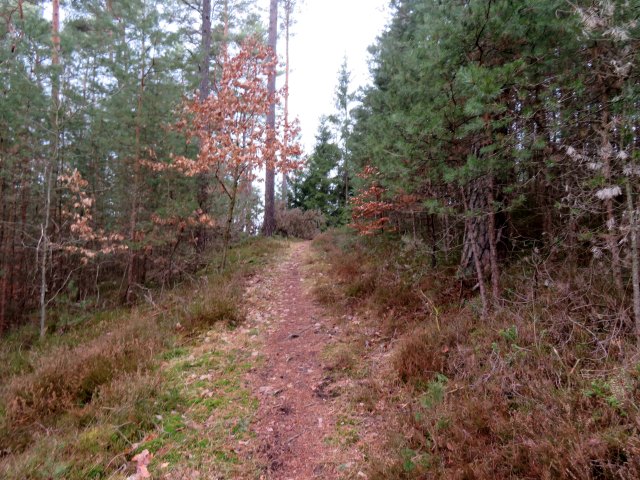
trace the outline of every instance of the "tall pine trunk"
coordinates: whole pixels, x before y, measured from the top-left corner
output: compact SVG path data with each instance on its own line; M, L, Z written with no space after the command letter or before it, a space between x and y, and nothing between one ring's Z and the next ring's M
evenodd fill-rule
M465 227L463 249L459 268L461 276L471 276L476 268L476 259L480 263L483 273L490 270L490 245L488 227L488 223L485 217L489 207L487 204L488 200L487 191L488 187L485 176L471 181L467 187L463 188L463 198L464 206L467 212L473 213Z
M200 67L200 73L199 96L200 101L204 101L209 96L210 90L210 80L209 76L210 72L211 50L211 41L212 37L211 26L211 0L203 0L202 7L201 45L202 51L202 59Z
M622 293L623 289L622 273L620 259L620 254L616 232L617 226L612 198L606 198L605 200L606 220L607 218L606 226L607 230L606 239L608 248L611 254L611 261L614 283L619 293ZM608 98L603 98L603 106L601 122L601 134L600 156L604 163L604 174L607 182L607 186L611 185L612 179L612 172L611 163L613 151L609 136L610 132L609 121L610 123L610 117L608 109Z
M140 164L142 148L141 142L142 128L142 116L144 105L144 97L146 85L146 39L143 35L139 86L136 110L135 125L135 141L134 154L132 158L130 167L133 173L133 182L131 196L131 210L129 218L129 241L131 242L127 274L127 285L124 298L126 303L131 303L134 299L133 287L140 282L140 256L138 252L138 248L135 244L138 240L137 230L138 218L138 212L140 205L139 199L141 180Z
M203 0L202 7L201 45L202 53L202 58L200 69L199 100L202 102L206 100L210 93L210 71L212 34L211 29L211 0ZM197 201L199 208L203 214L209 214L209 183L207 173L200 173L197 179ZM196 250L200 253L204 251L208 240L207 235L207 229L205 225L199 225L197 235Z
M265 205L263 229L264 236L272 236L275 232L276 227L275 212L275 158L267 158L266 166L265 185ZM267 127L269 131L267 141L273 144L275 137L275 127L276 107L275 103L276 81L276 73L275 68L270 75L268 81L268 92L273 98L267 118ZM269 44L275 57L277 54L277 28L278 16L277 12L278 4L278 0L270 0Z
M48 260L50 253L50 240L48 232L50 222L53 175L54 165L59 154L59 137L58 132L60 101L59 83L60 47L60 5L59 0L52 0L52 64L53 68L52 79L52 115L52 141L50 158L45 160L44 184L45 188L44 203L44 219L41 225L40 254L40 335L43 339L46 333L47 308L47 278Z
M285 20L284 24L285 28L285 69L284 112L284 119L285 129L288 130L289 122L289 89L290 67L290 33L291 11L293 7L293 0L285 0ZM287 171L282 171L282 198L283 208L287 208L288 198Z
M473 205L470 204L463 186L461 191L464 207L466 212L465 219L465 226L466 232L469 238L471 254L473 258L473 262L482 304L482 318L485 319L488 317L489 307L489 303L487 295L484 274L484 266L481 260L481 253L479 243L479 223L477 217L475 220L471 215Z
M495 179L493 175L490 175L489 184L487 191L488 213L488 232L490 252L491 279L492 285L492 292L494 307L498 307L500 303L500 270L498 261L497 238L495 203L495 197L494 193L495 187Z
M630 178L627 178L626 184L627 212L629 218L630 224L631 254L632 270L633 298L634 321L635 325L636 342L640 347L640 255L638 249L639 245L638 238L638 227L637 212L634 205L633 194L633 189Z

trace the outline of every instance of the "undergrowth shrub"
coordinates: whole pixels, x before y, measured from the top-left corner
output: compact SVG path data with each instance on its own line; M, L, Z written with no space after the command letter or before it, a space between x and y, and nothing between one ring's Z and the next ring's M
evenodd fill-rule
M141 440L144 433L155 427L157 422L156 413L174 410L178 406L180 398L170 391L165 391L166 387L160 375L153 371L147 372L136 371L122 375L113 381L100 387L97 393L91 413L95 422L99 424L119 425L119 434L110 440L109 450L121 451L127 448L130 444Z
M82 480L90 478L114 478L116 474L133 473L127 461L132 451L133 446L143 441L149 431L153 431L159 424L163 415L182 407L182 399L167 388L159 371L125 373L102 387L97 393L92 404L61 418L65 421L60 423L47 435L36 435L31 437L28 444L20 448L14 439L11 455L0 461L0 477L10 480L63 478L67 480Z
M276 211L276 233L286 237L290 237L310 240L317 236L326 226L326 218L321 212L316 210L286 209L278 208Z
M422 331L415 335L402 338L401 343L394 352L393 365L401 380L406 383L415 382L421 382L444 370L445 359L438 340L431 331Z
M225 286L215 290L215 293L196 300L189 304L182 325L188 330L193 330L211 327L217 323L224 322L232 326L239 324L244 318L243 314L240 308L241 299L238 290L234 291L230 286Z
M587 267L569 272L552 263L536 267L549 278L532 283L533 274L525 264L505 266L503 281L505 305L485 319L480 319L475 293L457 281L450 266L430 268L424 255L415 263L400 242L390 238L352 240L340 239L344 234L329 231L314 241L329 266L326 284L332 286L333 301L354 316L371 319L365 331L380 330L392 339L389 356L371 362L384 365L378 386L360 385L353 395L365 410L384 417L385 439L370 452L366 472L369 479L410 479L433 478L470 479L640 479L640 361L628 312L612 291L609 281ZM376 405L387 405L382 412Z
M412 257L405 250L398 252L387 239L365 239L359 242L346 232L330 231L318 236L314 243L330 261L332 268L331 275L339 287L339 292L335 292L334 280L316 285L315 293L319 300L329 305L341 303L348 308L359 308L372 311L383 319L382 326L386 333L392 332L399 327L406 328L407 323L431 314L431 307L424 300L423 289L444 287L448 285L446 281L437 282L436 286L426 282L420 283L424 269L417 259Z
M23 425L37 421L46 422L48 417L57 413L79 408L89 403L101 387L120 375L146 368L154 355L161 347L163 343L162 335L151 320L140 320L129 326L112 332L88 343L74 348L60 347L39 358L32 373L14 378L8 385L3 395L8 422L14 425Z
M315 298L320 302L325 305L335 305L343 299L341 292L337 289L335 285L328 283L324 283L322 284L318 284L314 286L313 290Z
M331 371L346 371L351 369L354 367L356 360L352 345L342 344L337 344L331 348L327 355L327 364L326 368Z

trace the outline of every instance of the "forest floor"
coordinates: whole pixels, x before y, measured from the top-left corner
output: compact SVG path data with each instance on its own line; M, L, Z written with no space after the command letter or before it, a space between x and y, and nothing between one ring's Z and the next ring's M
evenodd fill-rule
M597 330L585 316L574 318L576 306L560 291L545 290L538 300L514 305L482 320L478 299L471 292L463 299L452 268L428 269L429 250L378 238L362 240L343 232L329 232L310 242L257 238L232 248L228 270L218 271L215 259L194 278L131 309L109 309L55 330L41 343L34 328L14 332L0 342L0 478L10 480L200 480L250 480L476 478L640 479L639 405L640 367L635 343ZM584 302L588 307L592 290L584 289ZM512 288L519 288L512 273Z
M556 311L551 308L544 336L539 336L537 322L528 322L527 312L505 311L490 320L480 322L473 297L465 307L446 299L458 295L454 276L449 272L426 271L422 285L428 294L419 296L412 287L411 261L423 272L425 262L411 250L397 253L393 244L380 243L378 249L364 248L353 236L330 232L311 242L276 241L277 250L264 255L264 262L236 285L244 319L235 326L221 322L204 331L163 367L169 385L179 390L179 407L165 415L157 429L128 456L147 449L155 456L149 466L153 477L171 480L204 479L264 480L442 478L604 478L593 471L594 461L612 474L605 478L639 478L637 430L627 419L637 417L637 377L622 380L618 366L601 364L605 373L595 380L591 371L577 377L578 352L558 342ZM568 373L564 385L558 374L563 368ZM525 444L515 432L527 432ZM547 438L566 440L549 444ZM540 457L548 462L540 469ZM607 446L613 432L615 440Z
M279 252L277 258L247 281L245 296L246 321L231 332L214 328L203 336L203 341L175 361L186 386L186 395L190 404L205 406L197 398L217 399L207 413L191 407L182 416L182 423L203 440L209 437L208 448L198 448L190 452L183 451L182 461L163 463L162 455L170 450L182 450L171 442L155 453L158 457L151 465L165 471L163 479L213 478L248 478L282 480L361 478L365 475L357 469L361 455L355 450L354 433L342 413L346 407L339 396L339 376L332 373L335 363L332 357L333 347L341 341L341 321L314 299L313 290L319 276L323 275L310 242L293 242ZM185 356L194 368L184 369ZM184 438L178 438L182 446L190 442ZM211 363L212 356L220 360Z
M337 315L332 307L315 301L318 285L331 279L325 257L309 242L258 239L233 249L230 268L226 272L204 271L196 281L177 288L129 312L121 309L100 313L64 332L51 335L40 345L30 328L17 332L1 345L0 394L0 477L10 480L77 480L81 479L138 480L149 478L169 480L222 479L271 480L358 479L366 476L359 470L364 458L357 448L359 437L347 397L348 385L348 317Z

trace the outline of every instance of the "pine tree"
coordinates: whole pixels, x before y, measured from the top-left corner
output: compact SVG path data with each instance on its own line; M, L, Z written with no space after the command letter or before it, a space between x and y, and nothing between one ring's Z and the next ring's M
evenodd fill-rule
M265 181L265 204L263 230L264 236L272 236L275 232L276 225L275 214L275 170L274 163L275 159L267 159ZM270 0L269 36L268 43L275 57L277 54L278 7L278 0ZM275 102L271 107L267 116L267 126L275 132L276 118ZM276 73L274 70L269 79L269 94L275 97L276 87Z
M361 168L370 164L379 170L386 197L398 204L391 217L400 231L415 219L406 217L408 211L442 225L443 239L432 238L433 245L463 245L459 266L461 276L474 277L482 292L486 311L501 301L501 259L516 240L509 235L517 229L521 238L552 246L558 237L567 238L564 247L575 266L580 245L576 232L593 221L594 202L585 192L589 183L600 182L602 196L613 188L615 144L610 101L617 93L615 69L629 76L630 58L619 54L608 57L610 41L616 35L629 53L633 24L624 23L629 11L623 2L600 2L596 5L560 15L561 2L550 0L537 3L534 10L519 2L478 0L446 3L399 0L393 3L395 11L392 23L373 50L374 85L365 92L361 106L355 111L355 128L349 145L354 160ZM610 229L593 237L594 249L607 250L611 260L613 284L621 288L621 259L617 231ZM620 208L611 197L602 201L604 224L613 225L620 223ZM604 159L603 176L585 175L589 170L578 166L589 164L598 154ZM598 47L590 47L583 39L585 29L600 28ZM409 196L415 200L411 209L398 206ZM566 147L572 146L573 158L567 162ZM486 280L491 289L483 289Z
M292 177L289 207L294 208L300 208L304 210L316 210L321 212L327 217L329 225L338 225L344 222L343 211L343 199L342 178L339 173L340 163L343 156L339 146L332 141L333 136L327 119L324 119L319 127L314 150L306 163L305 169L298 172Z
M349 139L351 132L352 125L350 109L355 96L350 90L351 76L346 57L345 57L339 71L338 78L338 82L335 93L335 103L336 113L330 117L337 130L337 137L341 152L341 163L340 167L342 180L343 208L346 208L349 202L350 190L350 184Z

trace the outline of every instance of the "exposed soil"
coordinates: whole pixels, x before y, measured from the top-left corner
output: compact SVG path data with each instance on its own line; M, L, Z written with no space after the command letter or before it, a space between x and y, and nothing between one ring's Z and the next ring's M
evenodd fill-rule
M244 454L259 457L265 464L265 479L299 480L321 478L325 479L338 478L338 466L349 461L348 453L331 441L331 435L335 433L336 409L329 386L330 382L321 353L335 338L339 329L329 314L314 301L306 276L310 253L310 243L293 243L280 263L271 270L253 279L247 291L250 324L266 331L260 351L253 354L263 356L262 366L250 374L247 380L251 389L261 402L253 426L257 438Z

